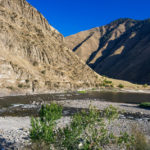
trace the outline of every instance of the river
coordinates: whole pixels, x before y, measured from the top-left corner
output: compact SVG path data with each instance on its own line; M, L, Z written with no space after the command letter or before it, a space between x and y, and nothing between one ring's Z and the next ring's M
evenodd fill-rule
M1 97L0 100L0 116L27 116L36 115L39 109L39 105L37 105L43 103L41 102L46 102L65 100L90 100L114 102L123 103L128 103L137 104L143 102L150 102L150 94L140 93L121 92L101 91L91 91L89 92L80 92L62 93L46 94L34 95L14 96Z

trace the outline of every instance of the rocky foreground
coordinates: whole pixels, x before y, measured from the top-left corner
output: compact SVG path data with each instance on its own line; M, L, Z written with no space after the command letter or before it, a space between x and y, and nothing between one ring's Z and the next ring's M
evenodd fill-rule
M65 107L70 107L71 109L76 108L87 108L90 104L97 107L97 108L101 109L101 110L110 105L117 107L120 111L124 110L124 113L123 113L119 115L119 119L115 120L112 124L108 125L108 129L116 134L119 134L121 130L122 131L128 131L126 132L131 133L133 132L133 128L137 128L137 130L141 131L145 134L148 139L150 139L150 111L148 110L142 109L137 107L137 105L133 104L115 103L107 102L93 101L87 100L77 101L79 100L73 101L66 100L57 102ZM31 143L29 136L30 122L30 118L28 117L0 117L0 149L23 149L24 146L32 144ZM65 116L60 119L57 123L58 127L62 127L69 123L71 121L70 116L65 115L69 112L65 111L64 114Z

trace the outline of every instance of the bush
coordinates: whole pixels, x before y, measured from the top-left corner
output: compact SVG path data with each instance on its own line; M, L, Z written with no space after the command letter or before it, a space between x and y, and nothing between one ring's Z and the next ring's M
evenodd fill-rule
M87 150L100 149L105 146L113 142L117 142L116 137L112 134L114 133L109 133L107 129L106 130L106 125L103 119L102 115L103 115L109 119L114 119L117 113L117 111L115 112L113 107L107 108L106 108L107 113L106 115L104 110L104 114L99 111L94 107L90 106L89 111L85 111L83 110L72 117L72 121L70 125L65 128L61 129L59 129L58 133L57 131L56 142L57 147L63 147L64 149L71 150L83 149ZM107 111L109 110L110 112Z
M94 107L90 106L89 111L81 110L83 111L76 113L73 117L72 115L72 120L70 124L63 128L58 128L56 131L55 125L56 125L55 121L61 117L62 113L62 107L58 105L54 104L43 106L42 106L39 114L39 118L32 118L31 121L31 125L32 127L30 131L30 136L33 141L39 144L40 143L45 143L45 147L44 145L42 146L46 148L49 144L49 150L51 146L55 149L77 150L80 149L86 150L101 149L112 144L115 144L119 146L117 147L122 147L122 146L130 148L133 143L133 137L128 135L127 133L123 133L119 136L115 136L112 132L108 131L107 126L104 121L104 117L110 121L118 117L118 113L117 109L112 106L111 106L107 108L102 112L101 112Z
M112 81L106 80L105 78L104 83L108 84L112 84Z
M56 104L52 103L51 105L46 105L45 107L43 104L39 113L39 118L32 118L31 121L31 127L32 127L30 131L30 137L33 141L40 140L47 142L51 142L55 139L53 139L54 135L54 131L53 131L55 124L55 120L59 119L60 117L61 119L62 113L62 107Z
M100 86L109 87L114 87L112 81L110 81L106 79L104 79L100 85Z
M144 108L150 108L150 102L144 102L140 104L139 107Z
M30 85L25 85L27 84L23 85L25 84L18 84L18 87L21 88L30 88Z
M22 84L18 84L18 86L19 88L23 88L25 86Z
M149 86L146 84L143 85L144 89L145 88Z
M103 114L104 112L103 116L107 118L108 120L112 120L116 118L118 118L118 112L117 108L116 108L111 105L110 106L104 109Z
M118 87L120 88L124 88L124 85L123 84L119 84Z

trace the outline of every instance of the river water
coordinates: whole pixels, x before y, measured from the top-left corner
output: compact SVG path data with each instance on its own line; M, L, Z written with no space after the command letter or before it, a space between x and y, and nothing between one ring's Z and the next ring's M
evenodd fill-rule
M0 100L0 116L27 116L36 115L38 110L39 110L39 106L38 103L40 103L44 101L49 102L55 100L55 101L60 100L92 100L107 101L111 102L128 103L137 103L135 104L142 102L150 102L150 94L138 93L133 93L113 92L99 91L101 92L96 91L92 91L90 92L82 93L77 92L67 93L63 93L47 94L33 95L19 96L15 96L1 97Z

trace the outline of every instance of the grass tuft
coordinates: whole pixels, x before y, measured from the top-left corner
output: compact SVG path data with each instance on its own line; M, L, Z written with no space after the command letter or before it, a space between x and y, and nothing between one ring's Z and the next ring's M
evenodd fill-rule
M78 91L78 93L83 94L87 93L87 91Z

